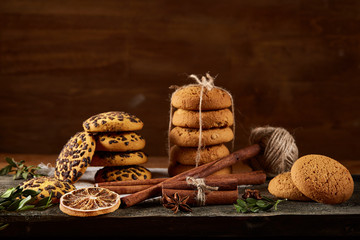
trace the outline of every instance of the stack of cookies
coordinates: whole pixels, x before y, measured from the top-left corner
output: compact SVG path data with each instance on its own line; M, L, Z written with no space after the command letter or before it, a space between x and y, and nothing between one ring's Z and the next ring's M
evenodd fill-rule
M95 153L94 154L91 161L91 166L105 166L95 174L95 182L114 181L121 181L143 179L151 178L151 174L149 170L139 165L147 162L147 155L142 151L145 146L145 139L135 131L141 130L143 127L143 122L135 116L128 113L116 111L101 113L91 117L83 122L83 127L86 132L90 133L94 136L96 143Z
M169 175L173 176L195 167L197 162L200 165L222 158L230 154L229 148L224 144L234 139L234 131L230 128L234 123L234 116L231 110L229 109L232 105L232 99L228 92L222 89L214 87L210 91L203 87L203 92L201 106L202 133L201 142L200 158L196 159L198 149L200 132L199 134L200 123L199 119L201 87L200 85L191 85L180 88L174 92L171 98L171 102L172 106L175 110L171 118L173 126L169 134L170 143L172 144L169 155L170 159L168 170ZM227 174L231 173L231 167L219 171L213 174Z

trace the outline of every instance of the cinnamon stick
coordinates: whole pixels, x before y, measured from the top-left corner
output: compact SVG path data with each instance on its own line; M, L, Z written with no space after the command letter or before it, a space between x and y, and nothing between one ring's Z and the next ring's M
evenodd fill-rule
M155 185L142 185L124 186L114 186L109 185L111 186L104 186L102 187L110 190L119 194L130 194L138 192L146 189Z
M236 189L237 190L223 191L210 191L205 193L205 205L214 205L231 204L235 203L238 198L238 190ZM192 190L174 189L169 189L163 188L162 190L162 194L166 194L166 195L170 196L174 195L176 192L182 197L189 196L189 198L187 202L189 205L197 205L196 195L196 191Z
M163 181L168 178L155 178L153 179L140 180L126 181L120 181L106 182L96 183L95 186L100 187L106 188L119 194L130 194L138 192L148 188ZM224 180L229 179L235 181L236 185L250 185L263 184L266 180L266 174L262 171L252 171L254 172L249 172L233 174L221 175L214 175L206 177L205 180L206 182L213 181L218 181L213 185L217 186L217 182L221 182L224 183ZM169 182L165 184L172 185L172 186L176 185L178 181L174 182ZM183 186L186 184L184 180L184 182ZM166 188L172 188L171 186Z
M233 174L219 175L212 175L205 178L208 179L218 179L233 178L237 180L237 184L240 185L254 185L261 184L265 183L266 179L266 175L264 171L253 171L249 172L246 172ZM154 185L162 182L170 178L153 178L155 179L137 180L125 181L121 181L103 182L95 183L95 186L99 187L116 186L126 186L149 185Z
M205 178L205 184L208 186L214 187L218 187L218 191L230 190L234 190L237 189L237 180L233 178L217 179L211 179ZM162 188L169 189L193 190L196 189L194 186L190 185L184 180L180 181L172 181L164 183L163 182Z
M206 177L219 170L223 168L228 167L234 164L239 161L244 161L257 155L261 152L261 148L258 144L254 144L243 149L236 151L225 157L220 159L200 166L189 170L179 174L171 178L167 179L162 182L141 191L121 198L121 207L130 207L151 197L155 197L160 195L161 193L162 184L167 181L184 180L186 176L190 176L198 178Z
M237 180L237 185L255 185L262 184L266 182L266 173L263 171L251 171L253 172L248 172L232 174L222 175L212 175L205 178L208 179L216 179L233 178Z
M126 186L145 185L154 185L164 181L165 180L169 178L154 178L152 179L138 180L120 181L102 182L95 183L95 186L101 187L106 186Z

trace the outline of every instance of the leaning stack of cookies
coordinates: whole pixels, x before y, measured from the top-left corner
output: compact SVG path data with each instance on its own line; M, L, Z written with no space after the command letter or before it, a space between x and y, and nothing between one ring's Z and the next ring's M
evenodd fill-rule
M190 85L178 89L172 94L171 101L172 108L174 108L171 118L172 129L169 134L169 140L172 145L170 149L168 172L170 177L195 167L224 157L230 154L228 147L224 144L234 139L234 134L231 127L234 123L234 117L233 112L229 109L232 105L232 98L228 92L220 88L214 87L210 90L203 88L199 85ZM200 132L200 123L199 118L200 110L202 123L200 158L197 158ZM231 173L231 167L219 171L213 174L227 174ZM202 98L200 97L201 93L201 89L203 89ZM200 108L200 99L201 101L201 109Z
M116 112L111 112L101 113L91 117L83 122L83 127L86 132L91 133L95 137L96 145L95 152L92 158L91 166L103 166L103 168L97 171L95 175L95 182L114 181L121 181L143 179L151 178L151 172L140 164L147 162L147 155L142 151L145 146L145 140L137 131L143 129L143 122L138 118L131 114L123 112Z
M111 181L146 179L151 178L151 172L140 164L147 162L147 156L142 150L145 146L145 141L142 136L135 132L143 128L143 122L135 116L121 111L113 111L98 114L89 118L83 122L84 131L77 133L69 139L62 149L56 161L55 171L54 175L56 179L72 183L77 182L83 175L89 166L104 166L95 174L95 182Z
M275 177L269 182L268 189L271 194L279 198L285 198L290 200L303 201L314 201L327 204L339 204L345 202L352 196L354 189L354 181L348 169L337 161L326 156L315 154L310 154L302 157L295 161L290 172L281 173Z

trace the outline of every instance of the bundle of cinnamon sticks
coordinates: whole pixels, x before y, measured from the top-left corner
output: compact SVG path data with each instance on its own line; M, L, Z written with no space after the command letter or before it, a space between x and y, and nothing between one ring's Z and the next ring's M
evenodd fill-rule
M204 178L206 185L219 188L215 191L206 191L205 194L206 200L205 205L217 204L230 204L235 202L238 197L238 192L237 185L248 185L261 184L266 181L266 174L262 171L253 171L249 172L223 175L213 175ZM196 205L196 188L188 184L184 179L175 181L165 181L170 178L155 178L153 179L142 180L124 181L102 182L96 183L96 186L106 188L120 194L133 194L155 186L161 183L161 193L169 196L174 194L176 191L181 197L189 196L188 204Z
M160 180L150 180L146 182L141 182L142 184L137 185L146 185L143 190L137 189L134 193L125 196L121 198L121 205L120 207L124 208L132 206L145 200L152 197L161 196L164 183L176 182L185 180L188 177L200 178L204 178L208 177L212 174L219 170L230 166L238 162L243 162L260 154L261 154L262 150L261 146L258 144L254 144L245 148L238 150L223 158L207 163L195 168L186 171L174 176L170 178L164 178ZM131 185L128 188L132 189L136 182L135 180L128 184L124 181L125 185L119 182L107 183L98 183L97 186L106 187L118 187L111 190L118 191L124 191L122 187ZM266 177L265 173L260 173L260 176L252 176L257 179L261 179L259 183L243 182L238 184L257 184L265 182ZM245 182L247 178L243 178ZM160 181L157 184L156 181ZM141 188L140 186L135 188ZM117 185L115 184L120 183Z

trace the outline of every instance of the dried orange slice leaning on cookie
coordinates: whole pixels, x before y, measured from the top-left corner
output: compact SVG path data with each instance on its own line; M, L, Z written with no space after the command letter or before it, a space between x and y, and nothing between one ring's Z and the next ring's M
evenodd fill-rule
M63 195L60 200L60 210L65 213L72 216L87 217L100 215L109 213L113 212L119 208L121 200L120 199L120 195L114 192L104 188L98 187L89 187L72 191Z

